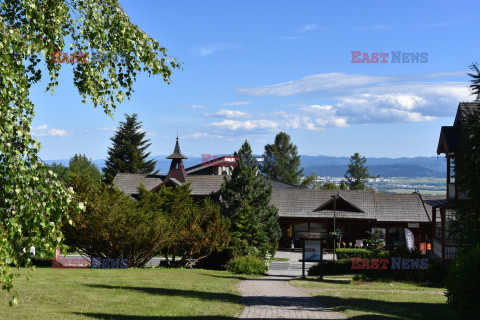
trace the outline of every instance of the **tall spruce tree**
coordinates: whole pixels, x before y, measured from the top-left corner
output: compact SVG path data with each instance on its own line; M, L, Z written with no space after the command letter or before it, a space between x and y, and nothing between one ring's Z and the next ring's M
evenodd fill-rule
M232 237L230 246L234 254L239 255L246 255L256 251L263 257L268 253L274 254L277 248L281 233L278 223L278 209L269 204L272 191L272 186L259 176L258 163L253 157L249 143L246 140L239 151L234 153L237 158L237 166L234 167L231 178L225 180L221 188L222 213L230 219Z
M129 115L125 114L125 122L121 122L119 127L115 134L111 139L113 146L108 151L108 158L106 162L106 166L103 170L106 183L111 183L117 173L128 173L149 174L154 172L156 161L152 160L146 160L150 153L145 151L151 144L149 139L145 139L146 133L141 131L141 122L137 121L137 114Z
M352 156L351 156L349 165L345 175L346 183L350 190L365 190L367 187L366 180L370 178L377 178L380 176L374 176L369 174L368 169L366 166L366 157L361 157L359 153L356 153Z
M471 83L470 87L472 91L472 94L477 95L477 102L479 101L480 97L480 70L478 64L479 63L474 63L468 67L474 72L472 73L467 73L471 78Z
M297 146L292 143L289 135L284 132L280 132L276 136L273 144L268 144L265 146L264 161L261 171L271 179L294 185L302 185L307 186L313 183L315 178L314 176L308 176L302 182L303 172L303 168L300 168L300 157L297 151Z

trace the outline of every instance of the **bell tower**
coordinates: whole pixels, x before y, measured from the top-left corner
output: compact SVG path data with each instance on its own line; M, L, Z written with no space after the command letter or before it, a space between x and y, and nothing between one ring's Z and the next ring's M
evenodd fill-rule
M187 159L189 158L182 154L180 148L178 139L179 139L177 134L177 136L174 151L171 155L167 156L166 158L172 160L170 168L166 178L173 178L182 183L186 182L185 181L186 174L183 163L183 159Z

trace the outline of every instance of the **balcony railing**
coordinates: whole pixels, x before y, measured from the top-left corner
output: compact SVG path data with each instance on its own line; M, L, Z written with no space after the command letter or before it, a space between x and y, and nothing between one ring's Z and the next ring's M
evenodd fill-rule
M456 256L456 247L454 246L445 246L445 259L454 259Z

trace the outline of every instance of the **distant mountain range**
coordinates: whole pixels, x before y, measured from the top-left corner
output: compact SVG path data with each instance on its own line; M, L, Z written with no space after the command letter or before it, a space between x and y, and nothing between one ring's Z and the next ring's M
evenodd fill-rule
M403 157L401 158L367 158L367 165L371 174L387 178L394 177L421 177L444 178L446 174L446 163L444 157L419 157L409 158ZM319 176L339 177L343 177L346 172L350 157L314 156L301 155L301 164L304 168L304 174L314 173ZM163 173L168 172L171 162L162 155L150 157L157 161L156 169ZM184 161L185 168L201 163L201 157L190 157ZM61 159L59 160L49 160L45 161L48 165L54 162L68 165L68 159ZM94 160L95 165L100 168L104 167L105 163L105 159Z

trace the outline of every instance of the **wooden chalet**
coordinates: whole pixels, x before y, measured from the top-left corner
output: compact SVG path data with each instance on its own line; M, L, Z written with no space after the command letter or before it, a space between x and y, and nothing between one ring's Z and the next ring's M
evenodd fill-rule
M447 165L447 177L446 181L447 193L446 198L424 201L431 207L431 211L432 218L435 223L434 227L432 247L434 256L442 260L450 260L456 256L456 241L449 233L449 226L455 217L455 201L459 201L468 203L469 199L467 195L459 191L457 184L455 182L455 168L454 159L459 151L462 129L464 125L465 116L475 110L480 110L480 102L461 102L458 107L457 112L453 126L442 126L437 149L437 155L445 154Z
M420 249L420 244L428 242L431 236L434 221L430 215L429 205L424 203L421 195L417 193L407 194L380 194L373 191L358 191L312 190L272 180L259 175L259 178L272 185L272 190L271 204L277 207L279 211L279 221L282 231L282 237L279 244L282 247L300 247L300 237L315 237L324 238L327 248L333 248L333 239L328 236L333 231L334 217L335 215L336 229L342 233L341 243L345 243L345 246L359 246L373 228L379 229L385 234L386 242L393 245L404 245L404 239L403 232L406 227L414 233L416 247ZM177 186L186 183L190 183L191 195L196 198L213 197L217 199L223 181L230 178L229 171L224 170L230 159L220 158L214 159L206 165L199 165L184 169L183 162L187 157L181 153L180 146L177 138L174 151L168 158L172 160L169 172L165 175L150 175L118 173L113 182L120 190L133 197L137 196L140 183L144 185L147 190L155 190L163 186ZM338 196L335 202L331 196Z

